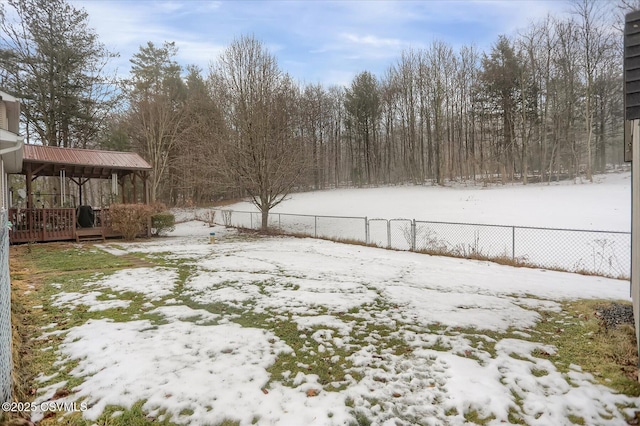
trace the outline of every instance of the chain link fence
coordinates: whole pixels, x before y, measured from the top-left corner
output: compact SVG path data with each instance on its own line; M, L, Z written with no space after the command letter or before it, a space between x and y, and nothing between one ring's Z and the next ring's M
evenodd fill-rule
M7 402L11 400L12 392L12 340L11 317L11 295L9 265L9 230L7 224L7 211L3 209L0 213L0 402Z
M456 223L415 221L415 240L414 250L437 254L448 254L462 257L479 258L510 258L514 261L513 252L513 227L495 226L491 225Z
M419 221L401 218L393 219L270 213L268 223L269 227L284 233L363 243L390 249L414 251L438 255L445 255L476 259L497 260L506 263L629 279L631 266L631 233L625 232L509 226L447 222ZM225 226L259 229L261 225L261 214L255 212L222 210L216 217L222 218Z

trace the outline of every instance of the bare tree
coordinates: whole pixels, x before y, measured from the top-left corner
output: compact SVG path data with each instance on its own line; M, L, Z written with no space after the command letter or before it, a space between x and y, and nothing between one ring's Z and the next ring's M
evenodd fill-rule
M211 79L221 101L229 136L223 151L223 168L228 177L246 191L262 214L262 228L267 229L269 211L284 200L297 183L306 167L304 152L300 135L295 133L298 117L298 93L291 79L279 69L275 58L256 38L244 36L234 41L221 56L212 69Z
M575 0L574 5L574 13L578 16L580 27L579 34L582 53L580 62L585 94L584 108L585 130L585 142L587 154L586 170L587 178L592 182L592 168L593 164L592 155L592 143L594 126L595 88L597 79L607 55L613 45L612 32L606 27L608 10L606 3L593 0Z
M379 168L379 150L377 137L380 114L380 108L379 85L377 79L369 72L365 71L355 77L345 96L346 126L352 160L353 158L352 180L360 186L365 182L369 184L377 180L377 172Z
M330 114L331 100L325 89L319 84L307 85L302 93L299 105L300 111L300 132L305 144L307 147L307 154L310 158L310 166L311 178L314 189L320 189L324 187L325 181L325 177L329 163L327 159L327 147L330 136L330 127L331 129Z
M430 89L428 94L430 103L433 110L433 139L434 143L433 158L435 179L438 184L444 184L446 162L446 154L445 150L450 139L450 129L448 117L449 105L451 101L450 96L452 72L452 65L453 51L451 47L442 41L434 41L427 55L429 66L431 73L430 77L431 81Z

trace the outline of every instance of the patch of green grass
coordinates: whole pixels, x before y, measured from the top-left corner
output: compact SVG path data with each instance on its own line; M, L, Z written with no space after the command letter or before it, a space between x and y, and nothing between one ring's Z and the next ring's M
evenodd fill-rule
M371 420L367 417L365 413L361 411L357 411L354 413L355 421L355 422L350 423L350 426L369 426L372 424Z
M197 268L194 264L183 264L178 267L178 280L176 288L176 291L179 295L184 285L187 281L193 274Z
M141 252L132 251L128 253L131 254L130 255L146 262L160 266L171 266L175 264L175 260L170 257L174 254L168 251L164 252L145 253Z
M195 412L195 411L189 408L185 408L180 411L179 415L184 416L190 416L194 414Z
M165 414L161 416L163 418L149 416L146 412L141 409L145 402L146 401L138 401L133 405L131 409L124 409L123 407L111 406L107 406L101 415L95 423L87 421L85 424L88 426L92 424L96 424L100 426L125 426L129 425L136 426L159 425L172 426L175 424L170 421L170 416ZM114 414L119 412L122 412L119 414L114 416Z
M549 372L543 369L533 368L531 368L531 373L536 377L541 377L545 376L549 374Z
M444 412L445 416L449 417L453 416L457 416L459 413L457 409L458 408L453 407L448 409Z
M522 396L518 392L513 389L509 389L513 399L515 406L510 406L508 414L508 420L510 424L526 424L522 417L522 408L524 402ZM501 382L505 383L501 379Z
M526 357L516 353L511 352L510 354L509 352L509 357L522 361L529 361L529 358Z
M509 424L518 424L522 425L526 424L524 420L523 420L519 411L514 407L510 407L509 410L507 419L508 419Z
M596 308L610 301L579 300L563 304L563 312L542 312L543 320L537 324L536 329L541 332L535 336L535 341L556 346L558 353L551 355L538 351L533 355L551 360L561 372L568 372L570 364L579 365L584 371L592 374L602 384L624 394L636 397L640 396L640 384L632 374L637 374L637 349L635 341L635 334L632 327L623 328L608 331L601 328L600 321L594 315ZM561 328L556 321L563 321Z
M316 329L305 330L304 332L299 331L295 322L291 321L280 321L269 326L278 338L282 340L293 349L294 353L280 354L277 360L268 370L271 376L271 381L278 381L287 386L293 386L293 380L299 372L318 375L318 382L328 390L340 390L344 386L334 387L326 387L331 383L337 382L341 383L346 381L347 370L352 367L352 363L345 358L352 354L343 348L332 347L333 351L321 353L317 350L317 344L311 347L311 342L316 342L309 338ZM286 372L290 372L287 378L282 375ZM335 362L332 358L337 356L339 360ZM309 345L312 350L305 350Z
M478 425L484 425L490 422L496 418L493 414L487 417L481 417L480 413L476 410L471 410L464 413L464 417L466 421Z
M88 245L79 246L66 243L56 243L54 244L34 244L24 250L22 255L36 267L36 272L45 272L56 271L60 272L69 271L117 269L133 265L131 261L121 256L116 256Z
M429 348L433 350L443 352L447 352L451 350L451 346L445 342L445 340L441 338L438 338Z
M567 416L569 421L573 424L580 425L585 425L586 423L584 418L580 416L572 415L574 414L570 414Z
M215 426L239 426L240 424L240 422L239 421L231 420L225 419L227 420L224 420L220 423Z
M250 312L244 314L244 310L226 303L222 302L202 303L195 301L189 297L185 296L178 296L177 299L181 301L182 304L192 309L201 309L209 312L215 314L228 317L242 326L256 327L260 324L264 323L269 316L267 313L259 314Z
M57 323L56 330L67 330L72 327L84 324L88 319L110 319L117 322L124 322L131 321L134 315L138 315L137 319L148 319L156 323L164 323L162 315L148 313L152 308L145 306L148 302L146 298L141 293L129 292L118 293L105 289L99 289L103 293L95 299L104 301L119 300L129 301L128 307L118 307L95 311L90 311L90 307L86 305L80 304L74 307L71 315L69 315L70 311L68 306L54 306L53 301L53 290L55 288L50 285L48 291L45 291L41 299L42 309L42 320L48 320L48 323ZM68 287L63 285L58 292L68 292L75 291ZM91 290L91 286L79 292L85 293ZM48 293L52 294L48 297L44 296Z
M82 418L81 412L77 412L65 415L63 418L61 413L56 413L50 417L46 417L38 424L42 426L52 426L62 424L72 426L90 426L94 425L101 426L148 426L152 425L169 426L175 426L175 423L171 422L169 415L162 413L162 419L159 417L152 417L142 410L145 401L138 401L129 409L117 406L107 406L101 415L96 421L92 421Z

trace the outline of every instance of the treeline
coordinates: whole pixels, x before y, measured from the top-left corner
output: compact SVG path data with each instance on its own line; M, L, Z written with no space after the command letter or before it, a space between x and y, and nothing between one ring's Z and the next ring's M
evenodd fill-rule
M129 79L118 81L103 74L110 56L86 23L86 15L61 0L8 0L8 5L17 11L17 23L2 16L0 87L22 98L27 137L30 143L138 151L154 166L153 191L157 198L172 204L206 203L222 198L248 195L262 199L273 193L333 187L417 183L443 183L447 180L518 181L523 183L579 177L590 180L593 173L604 171L608 164L621 162L623 129L622 54L621 12L634 8L621 1L615 14L611 3L595 0L569 2L572 14L559 18L549 17L510 35L500 36L486 53L472 45L456 48L437 40L425 48L407 50L380 76L364 70L347 87L298 84L285 73L258 39L240 36L207 70L177 64L175 44L146 44L131 59L132 67Z

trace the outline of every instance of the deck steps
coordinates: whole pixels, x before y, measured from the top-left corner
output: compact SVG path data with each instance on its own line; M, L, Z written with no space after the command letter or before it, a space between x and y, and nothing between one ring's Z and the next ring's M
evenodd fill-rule
M80 228L76 229L76 242L86 241L93 240L100 240L105 241L104 229L101 227L96 227L92 228Z

